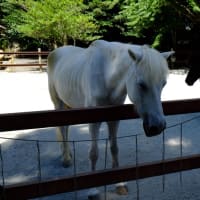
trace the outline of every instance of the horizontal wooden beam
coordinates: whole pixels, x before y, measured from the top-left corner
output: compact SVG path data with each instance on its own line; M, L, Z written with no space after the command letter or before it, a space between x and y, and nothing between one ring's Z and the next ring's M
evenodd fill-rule
M75 176L59 178L60 179L54 179L47 181L38 182L38 181L8 186L2 189L2 194L6 200L12 200L16 198L21 199L26 199L39 197L52 195L67 192L71 192L77 190L106 185L112 184L120 182L125 181L137 180L150 177L158 176L171 173L199 168L200 168L200 155L188 156L174 159L170 159L163 161L158 161L146 163L135 166L131 166L115 169L111 169L89 173L78 174Z
M0 52L0 56L1 54L6 55L14 55L12 54L17 55L47 55L51 52L47 51L41 51L43 52L35 51L25 51L27 52L20 51L22 52L19 51L17 52Z
M0 114L0 131L7 131L27 129L40 128L60 126L65 125L69 125L90 123L104 121L124 120L137 118L139 117L135 110L133 105L129 104L129 105L114 106L86 108L81 109L59 110L41 111L18 113ZM200 99L192 99L188 100L183 100L169 101L163 102L163 107L165 115L170 115L188 113L200 112Z
M47 63L39 63L41 64L37 63L33 63L21 64L11 64L7 63L9 64L0 64L0 67L20 67L33 66L37 67L38 66L47 66Z
M185 99L179 100L165 101L163 102L163 106L164 114L167 115L183 114L192 113L200 112L200 98L195 98L197 99Z

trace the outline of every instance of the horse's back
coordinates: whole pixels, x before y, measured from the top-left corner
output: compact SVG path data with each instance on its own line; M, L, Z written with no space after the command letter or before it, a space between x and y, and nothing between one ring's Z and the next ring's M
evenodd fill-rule
M127 45L117 42L109 42L102 40L95 40L89 47L85 49L83 48L70 46L58 48L51 53L48 58L48 72L50 92L56 94L63 101L68 105L72 107L88 106L92 106L98 104L104 105L109 104L116 103L120 98L120 103L122 103L121 99L124 99L124 95L119 94L114 91L122 90L122 87L116 83L121 76L116 76L117 80L112 76L118 74L118 69L117 71L116 65L127 66L131 63L127 53ZM119 99L117 101L113 98Z
M58 63L62 61L68 59L70 59L75 56L72 55L75 55L79 53L83 50L83 48L72 46L62 46L64 47L60 47L56 49L50 53L47 60L48 60L48 68L50 71L53 67L54 69Z

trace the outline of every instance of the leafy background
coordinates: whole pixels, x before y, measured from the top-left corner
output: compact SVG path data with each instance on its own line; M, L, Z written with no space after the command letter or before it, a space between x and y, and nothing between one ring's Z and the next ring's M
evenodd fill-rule
M200 2L196 0L111 0L50 0L0 0L0 48L5 49L12 46L17 42L23 50L34 49L38 47L50 50L56 47L69 44L85 46L92 41L99 38L111 41L118 41L136 43L147 43L159 49L167 50L174 46L177 39L177 31L187 35L189 30L191 36L194 32L199 34L200 26Z

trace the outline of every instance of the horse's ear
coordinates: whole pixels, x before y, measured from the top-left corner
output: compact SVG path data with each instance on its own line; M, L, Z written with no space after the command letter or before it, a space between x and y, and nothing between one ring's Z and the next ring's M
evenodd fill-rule
M129 49L128 48L128 52L130 56L133 60L136 60L136 56L134 52Z
M167 52L163 52L161 53L164 57L165 58L167 59L171 56L175 54L175 51L169 51Z
M129 55L133 60L138 61L141 59L141 56L129 49L128 50Z

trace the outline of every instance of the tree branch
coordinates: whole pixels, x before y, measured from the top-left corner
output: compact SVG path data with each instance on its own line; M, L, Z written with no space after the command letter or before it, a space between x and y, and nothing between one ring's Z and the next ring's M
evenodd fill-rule
M200 23L200 13L195 13L185 5L179 1L174 1L176 2L171 3L171 5L177 12L178 13L181 15L183 15L187 18L194 23Z

